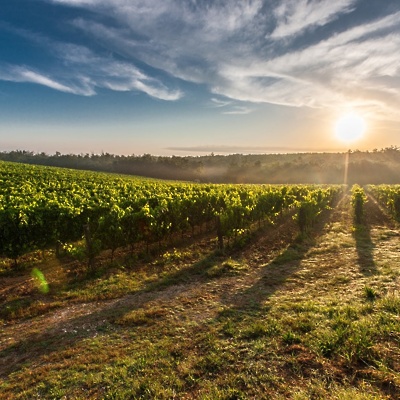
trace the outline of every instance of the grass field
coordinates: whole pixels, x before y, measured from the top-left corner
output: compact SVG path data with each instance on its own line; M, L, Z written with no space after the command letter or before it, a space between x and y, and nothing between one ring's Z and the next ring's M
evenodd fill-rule
M130 258L121 251L111 266L107 255L99 260L96 275L87 276L81 263L68 259L56 259L53 253L29 255L18 270L9 268L4 261L0 266L0 399L256 399L399 399L400 392L400 228L369 198L361 225L354 223L349 195L345 194L332 209L324 212L307 237L301 236L291 215L287 214L274 226L265 227L252 234L250 240L222 252L218 251L215 237L204 235L182 241L156 255ZM33 267L42 272L48 284L49 291L37 275L32 275Z

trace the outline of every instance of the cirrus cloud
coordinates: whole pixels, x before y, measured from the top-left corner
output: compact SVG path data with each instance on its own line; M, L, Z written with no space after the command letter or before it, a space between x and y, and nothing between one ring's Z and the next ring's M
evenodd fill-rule
M400 69L397 55L400 51L400 13L392 0L370 11L365 2L354 0L287 0L279 2L275 0L222 0L216 1L146 0L43 0L59 6L85 10L84 14L63 22L99 45L94 49L82 44L52 43L59 61L58 68L42 72L33 70L30 79L54 89L77 94L95 94L97 88L125 91L140 91L158 99L177 100L183 96L182 91L169 86L179 87L182 81L205 85L212 97L217 95L238 102L269 103L300 107L337 107L343 104L351 104L398 118L396 110L400 100ZM222 110L227 113L249 113L249 105L235 104L236 109ZM22 75L16 66L14 73L15 79L22 79Z

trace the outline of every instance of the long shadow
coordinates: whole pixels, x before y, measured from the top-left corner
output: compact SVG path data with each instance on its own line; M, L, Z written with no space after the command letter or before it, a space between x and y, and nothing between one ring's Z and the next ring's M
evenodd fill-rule
M226 301L231 307L231 311L256 311L262 308L266 300L270 297L295 273L301 268L301 264L309 250L315 246L316 241L323 233L324 228L328 222L332 220L332 215L339 202L344 200L343 196L336 201L332 208L323 212L319 217L316 223L309 233L306 237L300 235L288 245L285 251L284 251L274 259L263 267L259 280L250 287L231 296L227 296Z
M44 356L64 351L82 340L102 333L107 334L120 329L116 321L130 311L142 308L148 303L162 297L166 288L189 283L193 285L215 279L207 272L217 264L222 263L232 255L230 253L224 254L214 251L189 267L175 272L153 282L149 282L144 288L130 294L128 298L105 301L103 307L96 311L53 324L41 332L32 334L18 342L0 351L0 357L3 365L0 369L0 377L4 377L13 372L21 369L21 366L31 362L37 362ZM315 243L315 238L321 234L326 222L330 219L331 210L326 210L321 216L307 239L292 241L283 253L266 266L262 277L255 285L241 293L235 295L234 303L239 307L244 302L253 306L256 302L259 306L265 299L271 295L300 267L301 261L306 253Z
M376 226L392 228L394 225L390 217L384 213L374 198L368 193L368 200L364 207L364 214L360 224L355 225L354 235L356 243L356 247L358 258L358 264L362 273L367 276L376 274L377 272L376 264L374 260L373 252L375 247L371 237L371 230L373 226Z
M21 366L31 362L37 362L45 356L66 350L82 340L102 333L107 334L119 329L119 325L114 323L129 312L143 308L148 303L156 300L165 295L165 291L168 287L188 285L186 291L195 285L212 280L216 277L208 273L215 266L221 265L232 256L233 251L222 252L215 250L190 266L168 274L147 284L144 288L129 294L129 298L125 297L121 299L104 301L103 306L99 310L75 317L51 324L39 333L33 333L18 342L7 347L0 351L0 358L2 366L0 368L0 377L4 377L13 372L20 370ZM251 247L251 243L246 246Z
M374 275L377 271L376 266L374 259L373 254L374 245L371 238L370 225L364 220L359 224L355 225L354 233L355 243L356 241L357 261L361 272L366 276L370 275Z
M266 299L273 295L287 280L291 276L299 270L306 253L315 245L315 240L317 236L305 239L298 239L289 245L286 250L270 262L264 266L259 280L250 287L236 293L232 296L227 296L226 301L231 307L232 310L259 310L262 306Z
M103 333L110 333L119 329L119 325L114 322L131 311L143 308L148 303L155 300L164 295L164 290L171 286L199 282L212 279L206 272L218 262L222 262L227 256L221 256L216 252L212 252L199 261L188 267L168 275L156 281L148 283L144 288L134 292L121 299L103 301L103 306L100 310L52 324L39 333L34 333L18 342L7 347L0 351L0 358L2 366L0 368L0 377L4 377L11 373L20 369L23 364L35 361L47 355L68 349L76 343L90 337Z

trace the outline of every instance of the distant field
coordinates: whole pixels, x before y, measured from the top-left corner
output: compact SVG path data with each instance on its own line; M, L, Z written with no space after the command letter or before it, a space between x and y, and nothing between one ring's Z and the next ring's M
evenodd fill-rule
M399 187L392 186L353 187L351 191L342 186L288 185L213 185L155 181L1 162L0 167L0 361L0 399L61 398L236 399L259 398L288 399L398 399L400 395L400 230L396 221L400 213Z

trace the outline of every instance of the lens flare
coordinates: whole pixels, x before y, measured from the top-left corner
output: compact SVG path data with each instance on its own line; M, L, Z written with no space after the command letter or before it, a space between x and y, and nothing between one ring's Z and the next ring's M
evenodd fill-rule
M48 293L49 291L49 286L46 280L44 275L39 269L35 268L32 269L31 275L34 279L39 290L41 292L44 294Z

